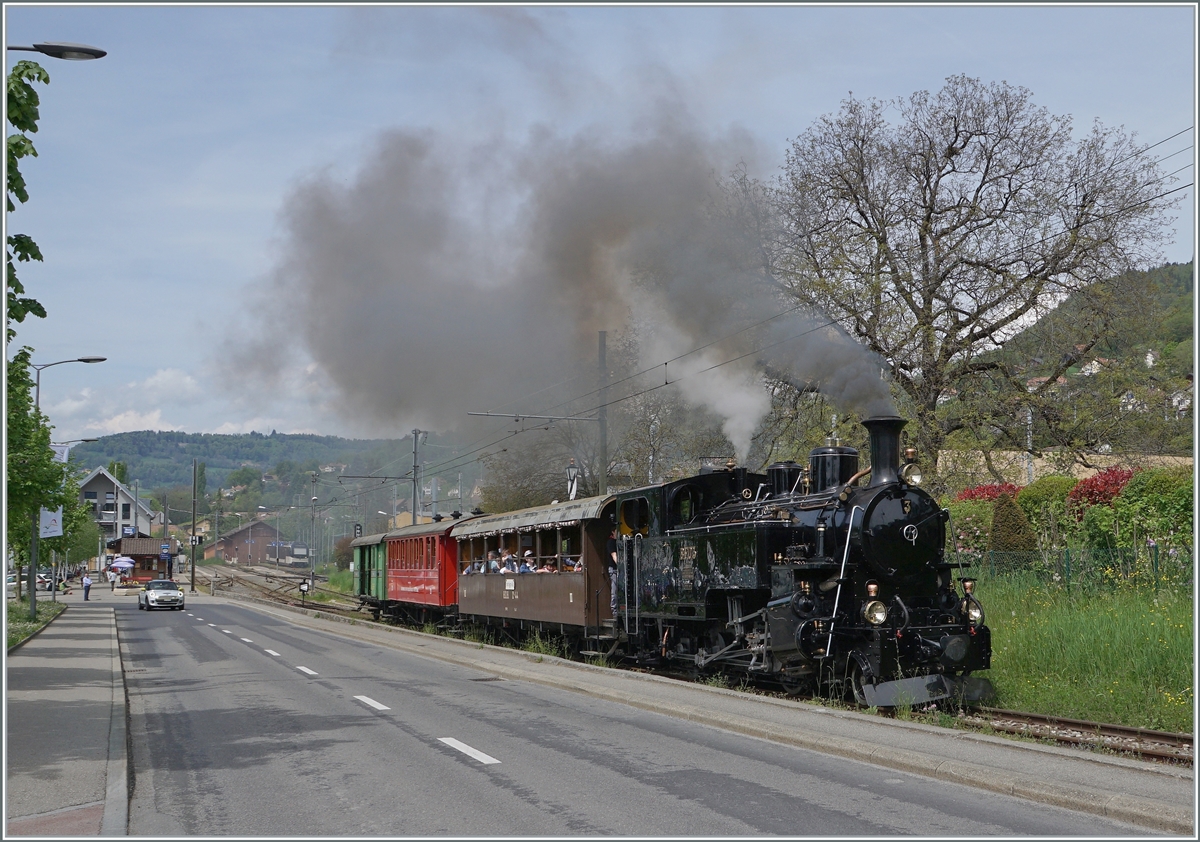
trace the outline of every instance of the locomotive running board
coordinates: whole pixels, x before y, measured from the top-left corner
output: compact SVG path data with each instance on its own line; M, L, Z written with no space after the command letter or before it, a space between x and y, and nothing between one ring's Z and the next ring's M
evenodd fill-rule
M946 698L953 698L961 703L979 703L994 697L995 693L990 681L972 676L960 679L938 675L915 677L871 685L864 683L862 689L867 705L873 707L888 707L920 705Z

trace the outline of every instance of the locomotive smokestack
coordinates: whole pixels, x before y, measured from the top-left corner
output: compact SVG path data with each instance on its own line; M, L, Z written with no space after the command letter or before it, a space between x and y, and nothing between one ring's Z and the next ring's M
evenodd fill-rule
M907 421L897 416L878 416L862 420L862 425L868 429L870 436L871 470L871 479L868 487L897 482L900 456L900 433Z

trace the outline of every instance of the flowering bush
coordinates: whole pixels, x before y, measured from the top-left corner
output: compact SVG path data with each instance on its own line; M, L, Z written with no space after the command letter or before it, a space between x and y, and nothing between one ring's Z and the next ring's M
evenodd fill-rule
M1002 493L1015 499L1020 489L1011 483L981 485L965 489L958 494L955 499L956 502L969 501L982 501L995 502Z
M946 505L951 514L951 524L953 526L952 541L954 551L981 554L987 549L992 520L992 505L984 501L955 501Z
M1117 466L1113 466L1076 484L1067 497L1067 510L1078 521L1082 521L1085 510L1093 506L1111 506L1113 501L1133 476L1134 470L1124 469Z

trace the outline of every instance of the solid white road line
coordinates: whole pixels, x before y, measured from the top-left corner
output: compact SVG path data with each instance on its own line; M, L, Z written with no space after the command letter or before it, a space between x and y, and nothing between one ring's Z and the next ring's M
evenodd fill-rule
M352 697L377 710L390 710L390 708L368 697L359 695Z
M302 666L297 666L297 669L307 674L312 675L318 675L318 673L306 667Z
M472 747L453 738L439 738L440 741L484 764L498 764L502 762Z
M280 653L274 651L269 649L264 650L264 651L273 656L279 657Z
M253 641L249 639L245 638L241 638L241 639L243 642L252 643Z

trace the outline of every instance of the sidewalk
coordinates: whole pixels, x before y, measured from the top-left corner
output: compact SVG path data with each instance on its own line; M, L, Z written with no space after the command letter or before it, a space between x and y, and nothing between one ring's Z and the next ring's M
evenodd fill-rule
M94 586L86 603L79 588L57 598L69 607L47 627L7 656L6 733L6 836L126 836L129 797L126 747L125 690L113 607L128 597ZM38 600L49 600L51 594L38 592Z

